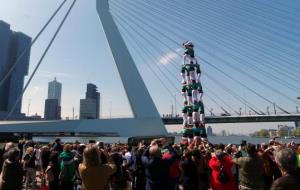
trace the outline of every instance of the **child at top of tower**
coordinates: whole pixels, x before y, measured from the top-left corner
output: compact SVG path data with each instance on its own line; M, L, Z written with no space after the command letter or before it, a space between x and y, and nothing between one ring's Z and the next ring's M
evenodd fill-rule
M194 45L191 41L187 41L182 44L184 49L183 60L183 65L188 65L192 63L194 64L198 62L197 61L195 57L194 50Z
M182 44L185 49L184 55L187 55L191 57L192 58L196 57L194 55L194 46L192 42L191 41L187 41Z

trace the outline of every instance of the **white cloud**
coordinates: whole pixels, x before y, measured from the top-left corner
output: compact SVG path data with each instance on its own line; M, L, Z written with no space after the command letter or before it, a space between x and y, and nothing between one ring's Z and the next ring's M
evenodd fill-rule
M32 96L33 95L36 94L43 89L41 88L43 87L38 86L34 86L31 91Z
M172 51L167 53L166 53L161 56L159 60L160 65L161 64L165 64L164 65L168 64L172 61L178 57L178 54ZM178 52L181 50L179 49L174 50L177 52Z

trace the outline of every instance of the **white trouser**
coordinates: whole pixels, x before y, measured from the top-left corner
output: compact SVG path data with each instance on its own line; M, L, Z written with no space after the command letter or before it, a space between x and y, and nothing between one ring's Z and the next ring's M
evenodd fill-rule
M185 70L184 72L181 72L182 79L182 83L187 83L187 78Z
M196 123L200 123L200 113L198 112L193 112L193 119L194 125Z
M194 70L190 71L189 70L190 80L193 81L197 81L196 71Z
M199 101L202 101L203 93L202 91L201 94L198 90L199 97Z
M198 97L199 91L197 90L192 90L192 94L193 102L197 101L198 102L199 101Z
M185 92L181 92L182 96L185 102L186 100L187 102L187 93Z
M203 124L204 123L205 115L206 114L200 113L200 122Z
M188 55L184 54L183 57L183 64L190 64L191 60L192 61L194 65L195 64L197 63L197 59L195 57L193 58Z
M188 125L193 125L193 116L188 116Z
M187 126L188 122L188 118L186 113L182 113L183 121L183 126Z
M199 82L200 84L201 80L200 82L201 73L197 73L197 82Z

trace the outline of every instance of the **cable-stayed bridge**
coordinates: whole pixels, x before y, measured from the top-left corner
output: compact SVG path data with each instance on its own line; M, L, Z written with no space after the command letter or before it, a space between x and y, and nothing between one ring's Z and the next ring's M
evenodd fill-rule
M37 129L45 132L56 130L81 132L103 130L107 132L116 130L124 134L124 130L135 131L135 135L148 134L152 135L165 133L162 122L143 81L154 79L162 90L169 95L170 99L178 108L183 104L178 99L173 102L174 94L179 93L180 81L179 74L182 54L179 49L183 41L190 40L195 41L197 52L202 53L197 56L203 71L203 86L206 100L205 109L213 114L217 110L226 116L217 116L206 117L206 123L289 121L299 121L299 114L298 107L300 103L296 98L300 92L300 69L299 65L300 55L299 35L300 31L298 6L286 5L278 0L271 3L256 1L246 2L242 1L238 2L229 0L225 2L192 0L188 3L180 0L157 0L151 1L111 0L108 5L106 0L97 0L97 10L126 92L134 116L137 120L128 119L113 121L106 120L98 121L46 122L35 124L23 124L28 129L36 129L33 125L45 125L44 129ZM30 83L64 23L75 5L76 1L73 1L56 31L24 88L23 94ZM181 122L181 118L163 118L163 122L167 124L177 124ZM22 123L1 126L4 131L9 127L20 126L16 131L22 130ZM245 107L251 114L241 114L241 107ZM285 115L272 115L271 108L276 112L281 112ZM127 123L121 131L116 126ZM134 127L147 126L137 131ZM49 129L50 124L58 127ZM47 22L41 33L47 27ZM33 43L39 38L38 34ZM84 127L88 124L92 127ZM230 103L225 100L231 99ZM112 127L108 130L103 128ZM134 63L144 63L139 65Z

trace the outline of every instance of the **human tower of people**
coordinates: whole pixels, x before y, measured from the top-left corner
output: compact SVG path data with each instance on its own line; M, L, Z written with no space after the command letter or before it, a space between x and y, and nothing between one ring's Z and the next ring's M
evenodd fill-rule
M182 134L183 132L182 139L183 143L189 143L195 140L202 140L207 137L205 128L204 117L204 105L202 100L203 92L201 83L200 79L201 75L201 70L196 58L195 57L194 49L194 45L191 41L187 41L182 44L184 49L183 60L181 69L182 83L182 94L184 101L184 105L182 110L183 122L183 129Z

